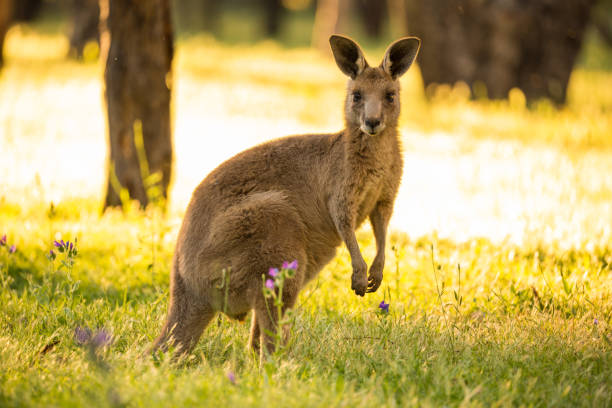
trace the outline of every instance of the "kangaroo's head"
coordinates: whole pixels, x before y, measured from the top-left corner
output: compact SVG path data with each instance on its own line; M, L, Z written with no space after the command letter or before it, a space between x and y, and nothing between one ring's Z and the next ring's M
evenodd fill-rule
M408 37L402 38L392 43L385 52L382 62L378 67L370 67L364 57L363 53L358 44L349 38L337 35L331 35L330 42L334 57L338 66L342 72L350 77L345 104L345 118L347 129L359 129L366 134L371 136L379 134L386 128L396 127L400 111L399 90L399 77L405 73L414 61L420 46L420 40L415 37Z

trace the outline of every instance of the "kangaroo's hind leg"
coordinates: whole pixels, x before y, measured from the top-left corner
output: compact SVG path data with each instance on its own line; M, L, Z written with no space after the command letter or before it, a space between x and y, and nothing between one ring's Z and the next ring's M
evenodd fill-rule
M278 326L286 311L294 306L298 296L300 287L295 282L291 282L294 278L287 279L283 288L282 305L280 309L280 314L273 298L265 298L263 291L257 298L255 302L253 325L258 325L252 328L251 344L255 347L259 346L260 358L264 355L265 351L270 354L275 351L277 343L284 344L288 336L288 327L283 327L279 334ZM254 343L254 334L260 333L260 339ZM277 338L280 334L281 338Z
M274 351L279 313L273 299L264 295L264 282L269 279L275 280L269 273L269 268L281 268L283 262L297 260L298 268L293 276L285 279L283 284L281 316L287 308L293 307L303 283L307 260L305 248L305 228L297 211L281 191L267 191L250 195L224 215L222 228L217 229L226 240L236 243L231 252L235 270L240 271L241 278L248 288L246 291L250 306L254 311L249 344L258 354L263 347L269 352ZM275 288L277 294L279 288Z
M259 281L253 289L255 295L253 304L254 312L251 334L251 346L263 356L264 352L273 353L278 343L284 343L288 333L288 326L283 327L279 332L279 325L286 311L294 306L305 280L305 271L307 267L307 259L300 235L291 229L291 225L286 225L285 234L271 234L261 246L257 257L252 256L258 260L253 265L258 265L259 273ZM298 267L291 277L287 276L282 283L282 296L277 280L269 275L269 268L281 268L282 262L297 260ZM271 279L275 284L273 290L276 296L270 295L266 296L261 277L263 274L266 280ZM277 296L281 297L280 314L276 301Z
M170 304L167 318L159 336L154 343L150 351L153 352L159 349L166 351L170 345L176 347L177 356L188 353L195 345L198 341L203 331L215 314L215 311L206 303L192 294L185 286L184 281L180 274L175 270L172 277Z

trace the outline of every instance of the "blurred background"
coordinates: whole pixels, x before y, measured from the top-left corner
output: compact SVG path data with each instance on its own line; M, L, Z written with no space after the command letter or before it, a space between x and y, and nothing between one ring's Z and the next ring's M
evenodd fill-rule
M142 0L0 0L0 144L0 198L5 214L26 214L50 203L63 203L74 212L96 213L106 208L125 208L126 200L135 199L141 206L161 202L178 221L193 190L209 171L237 152L261 142L289 134L337 131L341 130L345 79L335 65L327 44L333 32L351 36L361 44L371 65L378 64L387 45L399 36L416 35L424 41L416 65L402 80L402 115L400 123L405 157L405 174L391 226L416 237L432 233L458 240L482 236L495 241L548 242L564 246L605 245L611 241L612 211L612 0L263 0Z

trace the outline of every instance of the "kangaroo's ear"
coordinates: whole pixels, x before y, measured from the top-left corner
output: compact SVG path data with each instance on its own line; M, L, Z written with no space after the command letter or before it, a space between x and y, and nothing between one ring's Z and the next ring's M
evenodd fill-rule
M418 37L404 37L392 43L386 50L381 66L393 79L396 79L405 73L412 64L419 50L421 41Z
M334 57L337 64L341 71L353 79L362 72L367 65L367 63L359 46L352 40L346 37L337 35L332 35L329 40Z

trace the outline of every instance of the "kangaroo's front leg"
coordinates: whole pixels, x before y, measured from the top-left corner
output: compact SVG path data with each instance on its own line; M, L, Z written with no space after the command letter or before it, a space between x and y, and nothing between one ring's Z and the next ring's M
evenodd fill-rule
M376 242L377 252L369 272L367 293L375 292L379 287L382 282L385 259L386 233L392 210L392 204L387 201L379 201L369 216Z
M361 254L355 233L355 216L352 210L353 206L348 203L338 203L333 207L332 216L339 235L347 247L351 258L353 272L351 282L351 288L358 296L364 296L366 292L368 284L367 279L367 265Z

